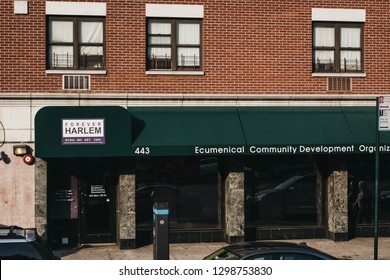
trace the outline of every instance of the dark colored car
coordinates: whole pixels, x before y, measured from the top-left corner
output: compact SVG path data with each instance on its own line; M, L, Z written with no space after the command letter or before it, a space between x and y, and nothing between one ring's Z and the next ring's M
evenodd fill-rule
M10 226L0 225L0 259L3 260L59 260L59 257L55 256L44 240L38 235L36 229L32 228L23 228L15 226Z
M306 243L302 243L280 242L270 241L268 242L246 242L233 244L225 246L204 258L206 260L335 260L338 259L328 254L308 246Z

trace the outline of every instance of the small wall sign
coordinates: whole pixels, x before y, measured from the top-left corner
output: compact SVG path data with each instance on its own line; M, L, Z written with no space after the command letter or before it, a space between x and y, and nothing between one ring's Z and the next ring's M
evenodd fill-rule
M379 125L378 130L381 131L389 131L390 129L390 96L380 96L379 99L379 118L378 123Z

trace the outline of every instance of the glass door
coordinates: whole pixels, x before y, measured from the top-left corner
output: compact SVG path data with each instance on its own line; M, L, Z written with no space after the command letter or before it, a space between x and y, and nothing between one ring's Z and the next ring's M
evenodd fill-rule
M80 205L79 209L80 219L80 243L110 243L116 241L116 234L115 197L115 190L116 186L114 184L110 184L110 180L102 180L102 182L98 182L98 180L92 180L88 182L80 180L79 183Z

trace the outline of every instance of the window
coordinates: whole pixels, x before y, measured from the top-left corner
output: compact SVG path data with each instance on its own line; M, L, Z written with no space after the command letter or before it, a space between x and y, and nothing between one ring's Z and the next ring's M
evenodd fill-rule
M315 168L311 158L306 156L269 156L260 161L254 159L248 159L245 164L245 217L247 226L303 226L316 225L320 222L318 218L322 215L322 208L317 206L318 200L322 195L322 186L317 185Z
M149 19L147 25L147 70L201 70L201 20L186 20L164 19Z
M369 220L365 219L358 221L364 224L371 224L368 222L374 223L375 208L374 210L375 203L374 199L375 189L375 155L371 154L365 155L351 155L348 159L348 173L349 185L350 187L352 182L357 183L362 180L366 183L371 194L371 202L369 203L371 206L368 210ZM384 153L380 159L378 183L378 223L390 223L390 155ZM350 200L351 206L356 201L356 194L352 194L354 190L349 190L350 195ZM357 218L356 214L351 209L349 219L352 221ZM355 199L351 197L355 195Z
M168 202L169 206L169 221L171 229L193 229L220 228L221 221L219 200L220 194L220 189L218 169L218 160L214 158L174 157L155 157L151 158L139 158L135 159L135 165L136 185L135 189L136 209L136 220L138 228L147 230L152 228L153 214L153 206L155 202Z
M105 69L105 39L105 25L104 18L74 17L49 17L48 22L48 38L47 65L48 69Z
M361 23L356 24L352 23L313 23L313 72L363 72L363 24Z

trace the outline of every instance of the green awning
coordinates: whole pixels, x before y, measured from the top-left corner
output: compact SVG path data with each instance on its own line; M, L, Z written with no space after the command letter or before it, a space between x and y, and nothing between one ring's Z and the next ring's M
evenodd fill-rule
M132 147L132 154L136 156L165 156L188 155L198 155L202 156L215 155L236 155L245 153L245 141L236 107L130 107L128 109L132 117L132 132L133 136Z
M129 113L125 108L117 106L76 106L60 107L55 106L51 107L44 107L37 112L35 119L35 153L37 157L45 158L64 157L99 157L126 156L130 155L131 135L131 118Z
M355 140L357 144L364 144L375 145L376 137L375 139L376 133L376 119L375 121L376 116L375 107L343 107L343 111L350 128L353 134Z
M102 157L125 156L178 156L255 155L278 154L334 154L373 153L375 145L376 115L375 107L201 107L131 107L127 108L112 106L82 106L78 107L45 107L38 111L35 120L35 153L37 157L45 158L62 157ZM390 132L380 132L380 152L390 152Z
M238 109L247 143L247 152L250 154L332 154L365 153L372 152L372 147L375 146L375 108L371 107L260 107L240 107ZM381 144L389 144L389 133L381 133Z
M343 107L343 111L347 121L353 134L357 148L359 152L367 153L373 153L376 142L376 133L377 129L376 124L376 107ZM389 153L390 151L390 131L380 131L379 136L379 151Z

